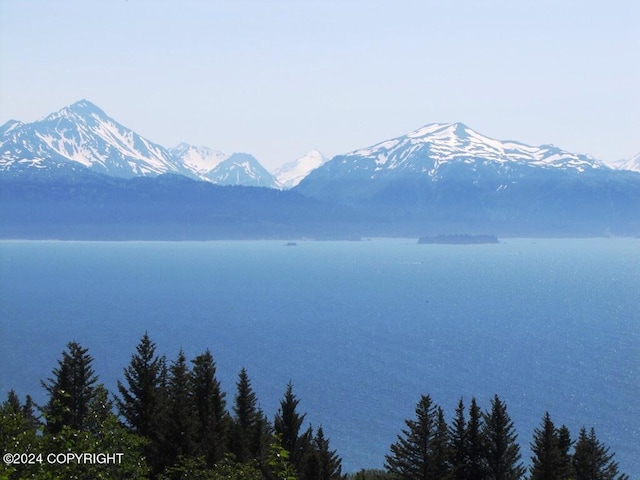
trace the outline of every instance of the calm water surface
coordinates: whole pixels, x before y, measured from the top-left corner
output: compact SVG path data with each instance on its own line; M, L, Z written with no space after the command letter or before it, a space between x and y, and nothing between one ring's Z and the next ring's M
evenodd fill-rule
M99 378L112 390L145 330L171 361L182 347L190 358L210 348L217 362L219 378L232 403L238 371L246 366L264 412L273 418L288 381L292 381L307 421L322 428L342 457L346 472L365 467L379 467L422 393L429 393L451 416L460 396L468 403L473 395L484 408L496 392L507 402L527 462L532 434L547 409L556 424L566 424L576 437L581 426L595 427L598 437L610 446L624 471L640 479L640 239L507 239L497 245L417 245L414 240L393 239L358 242L301 242L290 248L277 241L216 242L0 242L0 393L4 399L10 387L41 400L45 397L39 381L49 376L67 342L75 340L90 349Z

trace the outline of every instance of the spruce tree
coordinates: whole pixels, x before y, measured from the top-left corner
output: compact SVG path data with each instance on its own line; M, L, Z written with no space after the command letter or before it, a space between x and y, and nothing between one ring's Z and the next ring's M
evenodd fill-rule
M294 395L292 383L289 382L277 413L274 420L274 428L275 434L279 436L282 445L289 453L289 460L298 472L302 471L302 463L305 456L310 447L312 434L310 429L300 435L300 430L306 414L299 414L297 408L300 400Z
M23 431L29 431L35 433L37 429L41 424L35 412L35 408L32 398L28 395L26 395L25 404L21 403L18 396L12 388L8 393L7 400L0 405L0 412L4 415L9 415L20 419L20 429Z
M4 453L26 453L43 451L41 436L37 434L36 421L32 408L28 408L26 404L29 400L23 406L14 390L10 390L6 400L0 404L0 451ZM13 464L0 461L0 478L6 479L36 478L37 472L40 466L39 464L17 463Z
M300 480L341 480L344 478L341 471L342 469L341 460L335 450L331 450L329 446L329 439L325 438L323 429L320 425L307 452L306 458L302 472L299 476ZM311 434L311 430L307 431Z
M450 459L451 455L449 430L444 416L444 412L442 408L438 406L437 411L434 440L433 438L433 473L434 477L446 480L451 477Z
M155 352L156 346L145 332L136 348L136 353L132 355L129 366L124 369L126 385L118 381L119 397L116 397L116 404L121 415L132 432L149 440L145 452L153 473L156 474L163 470L166 465L164 457L164 452L167 412L166 386L167 380L166 361L164 357L158 357Z
M191 386L189 370L184 352L180 350L177 359L170 365L167 389L167 396L168 416L166 424L166 431L164 441L165 446L164 453L167 457L167 462L170 466L181 456L189 457L194 455L195 410L191 398L190 390Z
M468 464L469 462L467 426L465 416L465 406L462 398L460 398L450 430L450 453L451 475L454 480L467 480L469 476L468 472L469 468Z
M192 362L191 380L192 400L195 410L195 437L196 441L195 448L197 455L204 455L206 461L209 466L213 466L222 459L228 448L228 437L231 419L226 409L225 393L221 391L221 386L216 377L216 366L211 352L207 350L202 354L197 356Z
M613 460L614 454L609 452L609 448L599 441L595 435L595 431L592 427L588 434L583 426L576 442L573 458L573 464L575 475L575 480L627 480L629 476L619 473L618 463Z
M567 480L574 478L571 449L573 444L569 430L564 424L557 430L558 442L558 446L560 454L560 478Z
M492 480L519 480L526 471L520 462L521 457L514 427L508 414L506 405L496 394L491 402L491 411L484 413L483 431L485 459L487 470L487 479Z
M49 399L42 410L46 420L46 432L54 434L60 432L63 427L67 426L79 431L83 426L88 412L88 407L94 395L97 378L92 367L93 359L88 353L88 349L82 347L78 342L70 342L62 355L62 359L58 361L58 367L53 369L53 377L41 383L49 395Z
M434 450L434 440L436 436L437 424L437 407L432 401L429 395L422 395L415 409L415 420L409 419L405 420L406 427L398 437L398 441L390 446L390 454L385 456L385 468L392 474L402 479L413 480L436 480L438 471L435 465Z
M560 449L560 440L558 432L550 417L549 413L545 412L541 427L534 430L533 442L531 445L531 449L534 455L531 457L530 480L562 480L564 477L562 458L562 453Z
M484 428L481 410L477 403L476 399L472 398L469 410L469 419L467 425L467 449L466 480L484 480L486 477L486 468L484 450L484 441L483 432Z
M245 463L251 460L261 461L268 448L268 439L269 425L263 413L257 406L256 396L252 388L246 369L242 368L236 385L237 389L233 409L234 413L231 437L231 450L239 462Z

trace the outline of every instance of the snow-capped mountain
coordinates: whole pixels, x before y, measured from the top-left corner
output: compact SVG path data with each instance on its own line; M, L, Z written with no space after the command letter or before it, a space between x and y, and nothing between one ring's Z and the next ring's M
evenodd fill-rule
M206 147L196 147L183 143L170 149L150 141L112 119L94 104L86 100L81 100L33 123L26 124L12 119L0 127L0 171L37 171L44 173L51 171L80 171L84 169L111 176L125 178L144 176L156 176L167 173L182 175L190 178L228 185L280 187L271 174L264 169L254 157L246 154L229 155Z
M432 177L437 177L439 168L446 163L461 162L468 164L476 162L491 162L497 165L507 165L517 163L546 168L572 168L578 171L603 167L602 162L586 155L575 154L560 149L552 145L546 145L535 147L512 141L499 141L483 135L460 123L445 124L436 123L425 126L406 135L346 154L339 161L344 164L353 163L355 168L371 170L375 172L388 171L403 171L408 170L427 174Z
M215 167L204 175L205 178L214 183L221 185L237 185L276 188L281 188L281 186L275 179L252 155L245 153L234 153L230 156L221 162Z
M295 186L313 170L319 167L329 160L318 150L314 149L303 156L293 161L287 163L272 172L277 181L285 188L291 188Z
M538 234L592 234L629 229L639 217L635 210L640 209L640 173L616 170L589 156L572 153L551 145L531 146L513 141L499 141L481 134L460 123L446 124L439 123L427 125L408 134L342 155L337 156L311 172L293 190L306 196L324 201L339 202L359 209L370 215L388 219L391 224L411 225L413 232L457 233L462 232L525 232Z
M638 172L640 172L640 152L632 157L628 159L619 160L619 161L610 162L610 165L614 168L621 170L628 170Z
M567 171L579 173L610 168L600 161L586 155L571 153L549 144L536 147L513 141L499 141L481 134L460 123L433 123L402 136L392 139L336 157L310 173L297 187L301 192L326 198L341 184L347 197L371 194L371 189L363 186L363 182L376 185L375 190L384 189L389 182L396 183L402 179L436 182L446 178L469 179L474 182L486 181L489 176L502 189L522 176L541 171ZM322 189L327 195L321 194Z
M0 170L21 169L32 167L45 170L67 162L74 162L96 172L123 178L171 173L193 176L193 172L186 168L165 148L144 138L110 118L99 108L87 100L81 100L35 122L26 124L14 121L8 122L0 128Z
M197 173L203 176L229 157L229 155L219 151L203 146L193 146L186 143L182 143L168 150L174 157L179 159L184 166Z

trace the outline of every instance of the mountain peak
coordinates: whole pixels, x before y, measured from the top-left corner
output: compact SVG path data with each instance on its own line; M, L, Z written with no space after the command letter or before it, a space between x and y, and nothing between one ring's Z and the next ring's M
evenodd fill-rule
M275 179L259 162L253 155L242 152L235 152L222 161L214 168L206 173L204 177L214 183L222 185L238 185L262 187L277 188L280 186Z
M279 183L285 188L291 188L295 186L313 170L324 164L328 160L318 149L313 149L304 155L290 162L286 163L274 171L273 174Z
M4 135L12 130L17 129L24 125L22 122L14 119L11 119L1 126L0 127L0 136Z
M103 110L93 103L85 99L82 99L64 108L63 110L67 110L75 113L80 115L84 115L97 114L101 116L106 116Z
M66 106L56 112L48 115L42 119L45 121L57 120L62 118L85 119L92 117L96 117L100 119L109 119L105 112L93 103L85 99L83 99Z
M457 122L455 123L430 123L408 134L407 137L412 138L418 138L430 136L455 136L465 138L469 136L469 132L474 132L463 123Z

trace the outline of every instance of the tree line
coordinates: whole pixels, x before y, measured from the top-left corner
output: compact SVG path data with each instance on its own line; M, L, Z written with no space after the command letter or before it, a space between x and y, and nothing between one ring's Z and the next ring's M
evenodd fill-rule
M362 480L403 479L486 480L629 480L621 473L608 448L597 439L594 431L583 428L575 441L566 426L556 427L547 412L533 436L531 465L528 470L523 466L516 433L505 404L496 394L489 410L482 412L473 398L467 411L461 398L450 425L446 422L444 412L428 395L422 395L415 409L415 418L409 419L385 457L384 470L365 470L343 475L341 458L332 447L321 426L303 428L306 414L299 412L299 402L289 381L272 422L260 408L246 369L240 371L231 408L217 378L215 361L209 350L188 361L182 350L172 362L156 353L156 345L145 332L117 384L117 392L113 395L99 382L88 350L75 341L69 343L49 378L41 382L46 394L46 403L37 406L28 394L22 403L13 390L0 406L0 446L3 453L34 454L17 458L18 463L0 463L0 479L39 478L197 480ZM35 456L44 452L104 453L123 452L121 462L106 464L80 464L73 462L50 465Z

